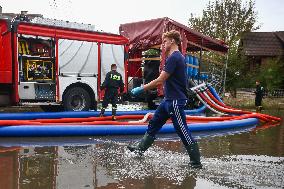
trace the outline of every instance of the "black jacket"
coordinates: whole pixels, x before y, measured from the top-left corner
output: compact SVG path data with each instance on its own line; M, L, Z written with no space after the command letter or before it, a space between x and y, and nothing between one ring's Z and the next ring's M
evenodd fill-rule
M263 94L264 90L262 86L258 85L256 87L255 95L256 93L256 98L262 98L263 96Z
M106 74L106 77L102 85L101 84L101 89L116 89L120 88L120 92L122 93L124 88L124 85L122 75L116 71L112 71L114 70L111 71Z

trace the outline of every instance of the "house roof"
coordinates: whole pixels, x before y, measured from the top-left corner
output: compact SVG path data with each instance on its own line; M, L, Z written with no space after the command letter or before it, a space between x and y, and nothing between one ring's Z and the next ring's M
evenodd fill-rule
M241 40L242 49L245 55L248 56L279 56L284 55L284 31L280 31L276 32L249 32L244 35Z
M145 50L151 47L151 46L160 45L162 42L161 38L163 33L170 30L174 29L180 31L182 35L184 40L192 43L187 47L191 50L199 50L201 46L206 48L212 50L223 53L227 53L228 47L223 41L211 38L199 32L194 30L171 19L166 17L160 18L155 19L129 23L121 24L119 30L120 30L120 34L128 38L130 42L130 50L133 51Z

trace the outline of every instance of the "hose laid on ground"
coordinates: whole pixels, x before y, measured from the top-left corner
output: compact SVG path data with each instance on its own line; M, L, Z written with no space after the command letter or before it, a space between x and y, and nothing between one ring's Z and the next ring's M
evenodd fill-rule
M248 111L243 111L242 109L243 113L250 114L257 114L265 117L274 121L278 121L276 122L281 121L281 119L277 117L265 114L259 113L250 112ZM218 96L217 93L216 95ZM229 108L231 108L230 106Z
M46 125L95 125L145 125L148 120L153 117L153 113L149 112L145 115L125 115L117 116L117 121L112 121L112 116L102 117L65 117L63 118L54 116L55 118L36 119L22 120L0 120L0 126L9 126L32 125L39 125L37 126ZM236 116L212 117L190 116L186 115L186 121L192 123L196 122L229 121L238 120L250 118L257 118L264 122L276 121L280 121L282 119L264 114L250 112L237 109L227 106L223 102L219 101L220 97L216 94L215 90L210 90L210 86L208 87L204 84L192 88L195 93L200 101L207 107L214 112L222 115L231 114L239 114ZM166 122L170 124L170 121ZM93 113L89 115L94 115Z
M201 96L197 93L196 94L197 98L209 109L214 112L221 115L225 115L225 114L219 111L218 111L212 107L206 102L203 100Z
M73 112L71 111L67 111L65 112L40 112L10 113L0 113L0 120L24 120L41 119L45 119L64 118L81 118L94 117L98 117L100 113L100 111L77 111ZM156 111L154 110L135 110L133 111L117 111L117 115L143 115L143 116L148 113L153 113ZM189 110L185 110L186 115L198 115L204 112L205 108L205 106L198 107L200 108ZM110 111L106 111L105 114L107 116L111 116L112 112Z
M112 116L102 117L77 118L71 118L49 119L26 120L0 120L0 126L10 126L33 125L39 125L37 126L46 125L101 125L134 125L132 124L139 125L143 125L148 124L147 121L154 115L151 113L149 113L144 116L140 115L131 115L117 116L117 121L112 121ZM238 120L250 118L254 118L257 117L253 114L246 114L238 116L216 117L193 116L191 116L187 115L186 117L187 123L198 123L222 121ZM136 121L130 121L133 120L134 119L141 119ZM170 124L170 121L166 122Z
M197 93L207 104L216 109L221 111L222 112L237 114L243 114L243 112L239 110L234 110L230 109L215 105L207 98L205 96L202 92L198 91L197 92Z
M233 114L237 114L241 115L244 113L239 110L234 110L225 108L212 103L208 98L206 98L204 94L200 92L197 92L198 95L208 104L215 109L216 109L221 112L224 112ZM254 117L258 118L263 121L266 122L270 121L269 120L269 119L265 117L258 114L254 114L253 113Z
M43 114L17 114L17 118L12 116L10 119L2 115L4 119L0 119L0 136L18 136L22 137L29 136L74 136L93 135L140 134L144 134L148 126L147 121L153 116L152 112L148 111L143 115L141 110L138 115L133 112L127 112L128 115L118 115L116 121L112 121L112 116L98 117L97 112L80 112L76 113L70 112ZM205 131L225 129L229 129L237 127L242 127L255 125L259 123L259 120L267 123L271 123L271 121L280 121L280 118L258 113L254 113L233 108L228 106L223 103L218 95L214 94L214 90L210 90L205 84L201 84L201 85L194 87L194 91L199 100L205 105L197 110L190 113L198 112L206 106L209 109L216 113L225 115L227 116L220 117L186 116L187 123L190 131ZM169 119L160 131L163 133L171 133L176 131ZM22 120L15 120L18 118Z
M241 114L253 114L255 118L256 117L265 122L273 121L277 121L277 122L281 120L280 118L264 114L249 112L250 111L245 111L233 108L226 105L218 99L220 99L220 98L213 88L210 85L209 87L207 87L203 85L204 86L194 88L194 91L201 102L214 112L219 113L223 113L236 114L240 115ZM210 88L210 87L211 87L211 91Z
M0 126L23 125L56 125L54 124L61 125L65 125L70 123L72 125L83 125L87 124L98 125L102 124L109 125L116 125L143 124L153 116L153 114L146 114L145 116L139 115L133 115L117 116L117 121L111 121L112 116L104 117L100 117L78 118L70 118L52 119L48 119L26 120L0 120ZM267 118L268 117L262 116L266 114L249 113L251 114L244 114L237 116L217 117L213 117L191 116L186 116L187 123L188 122L206 122L215 121L234 120L238 120L248 118L252 118L254 117L259 119L262 121L267 122L271 121ZM121 120L127 120L140 119L142 120L132 121L118 121Z
M24 125L18 126L0 127L0 136L11 137L32 137L39 136L43 137L54 136L95 136L118 135L125 135L144 134L148 127L146 124L142 125L133 124L131 125L95 125L72 125L68 124L64 125L58 125ZM245 119L230 121L231 120L226 121L203 123L193 123L188 125L190 131L210 131L217 130L230 129L250 126L254 126L258 124L258 119L254 118ZM161 129L158 133L174 133L175 129L171 123L166 123Z

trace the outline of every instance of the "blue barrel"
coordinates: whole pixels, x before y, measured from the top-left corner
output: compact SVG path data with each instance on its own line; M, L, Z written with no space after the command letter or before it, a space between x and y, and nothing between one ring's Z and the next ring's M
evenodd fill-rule
M188 68L189 58L186 54L185 57L185 63L186 67L185 70L186 68L187 80L189 77L188 72Z
M186 59L185 57L186 61L187 67L187 73L188 77L192 77L192 68L193 67L189 66L193 64L193 57L189 55L186 55Z
M192 77L197 77L198 69L197 68L193 68L192 71ZM197 57L193 57L193 64L194 66L198 66L199 65L198 58Z
M206 74L204 74L204 80L207 80L208 79L208 75Z
M199 79L203 81L206 81L208 79L208 75L206 74L201 74Z

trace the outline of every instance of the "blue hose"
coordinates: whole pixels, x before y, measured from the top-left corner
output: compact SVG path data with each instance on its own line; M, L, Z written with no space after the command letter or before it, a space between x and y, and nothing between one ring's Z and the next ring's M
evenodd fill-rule
M100 113L99 111L79 111L73 112L69 111L71 112L35 112L15 113L0 113L0 120L23 120L42 119L46 119L65 118L79 118L94 117L98 117ZM154 110L141 110L137 111L117 111L117 115L144 115L148 113L153 113L156 111ZM185 110L185 113L189 115L194 115L203 113L206 107L205 106L201 106L201 107L191 110ZM111 111L106 111L104 116L111 116Z
M210 91L216 99L222 103L223 105L224 103L221 99L219 95L218 95L216 91L212 86L208 86L208 87Z
M43 137L54 136L58 137L63 136L95 136L118 135L131 135L144 134L147 129L148 125L138 125L132 124L134 125L32 125L10 126L4 126L0 127L0 136L3 137ZM223 121L204 123L196 123L188 124L190 131L207 131L229 129L250 126L258 124L258 119L254 118L248 118L243 120ZM159 133L176 133L175 129L172 124L165 124L162 128Z

